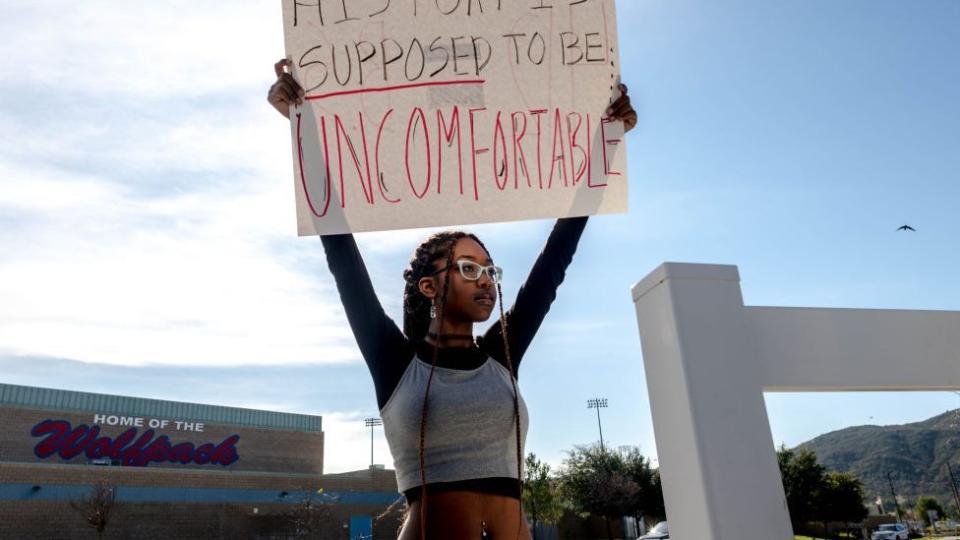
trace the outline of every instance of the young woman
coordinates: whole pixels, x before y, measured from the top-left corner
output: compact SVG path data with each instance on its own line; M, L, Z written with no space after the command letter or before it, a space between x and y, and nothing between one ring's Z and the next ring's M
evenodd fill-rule
M520 502L522 450L528 424L526 407L516 385L519 364L550 307L573 255L588 218L559 218L511 309L503 313L500 283L503 274L480 239L469 233L450 231L433 234L417 247L405 275L403 331L386 315L377 298L352 234L324 235L321 239L350 324L373 379L384 430L396 466L398 484L410 506L399 539L530 539ZM301 103L305 93L280 62L274 67L278 78L269 91L268 100L283 116L289 116L289 106ZM624 121L628 131L638 120L623 86L623 96L611 105L608 115ZM499 321L474 339L473 323L486 321L499 301Z

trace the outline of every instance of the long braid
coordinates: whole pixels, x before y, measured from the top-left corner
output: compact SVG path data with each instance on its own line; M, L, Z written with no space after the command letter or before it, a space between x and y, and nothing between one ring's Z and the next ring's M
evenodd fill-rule
M500 321L504 346L504 351L507 362L513 389L513 399L516 427L516 445L517 459L518 481L520 485L521 498L518 502L519 507L518 520L517 538L519 538L522 528L522 497L523 487L522 464L521 431L519 409L519 395L516 383L516 375L515 370L510 351L507 326L507 321L503 309L502 290L499 283L496 286L498 295L500 314Z
M421 495L420 516L420 524L421 540L425 540L427 524L426 517L427 498L425 464L425 446L426 424L428 409L428 397L437 362L439 348L443 335L443 324L447 294L449 289L449 276L450 272L448 267L445 276L437 318L438 322L437 342L432 354L431 367L423 399L420 425L419 454L420 478L421 482L420 491ZM448 248L447 262L444 266L449 267L453 260L455 240Z

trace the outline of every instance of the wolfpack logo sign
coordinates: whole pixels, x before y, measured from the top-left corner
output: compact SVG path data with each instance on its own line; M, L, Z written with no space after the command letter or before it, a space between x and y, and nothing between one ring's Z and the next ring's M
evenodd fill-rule
M166 435L155 436L154 429L148 429L138 436L138 429L130 428L114 438L100 436L100 426L82 424L74 428L65 420L48 420L36 424L30 432L33 437L46 437L35 446L33 453L42 460L57 454L62 460L70 460L82 454L89 459L101 459L105 458L119 460L122 465L145 467L152 463L205 464L228 466L238 461L239 455L235 445L239 440L239 435L232 435L216 445L212 442L196 445L191 442L178 442L174 445Z

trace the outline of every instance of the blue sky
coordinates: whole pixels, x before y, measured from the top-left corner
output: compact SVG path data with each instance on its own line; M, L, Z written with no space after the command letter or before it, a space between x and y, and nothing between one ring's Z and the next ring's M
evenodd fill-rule
M118 9L115 2L11 1L0 8L0 328L0 382L320 414L327 429L326 470L334 472L365 467L370 443L361 418L377 414L373 390L343 315L317 238L296 238L288 126L264 101L275 60L284 54L279 3L258 1L153 3ZM520 382L533 419L527 447L557 466L570 446L597 440L596 419L585 400L605 396L604 437L610 445L633 444L654 455L655 448L630 287L664 260L737 264L747 305L960 310L960 287L956 286L960 152L960 53L954 35L960 4L950 1L732 2L626 0L617 2L623 71L641 121L629 137L630 213L591 219L557 301L525 359ZM905 423L960 407L960 395L945 393L767 395L775 443L797 444L824 432L852 425ZM399 321L403 266L425 230L357 235L375 285L388 312ZM513 298L553 222L473 226L506 271L505 298ZM391 463L378 432L376 461ZM894 232L904 222L917 228L915 235Z

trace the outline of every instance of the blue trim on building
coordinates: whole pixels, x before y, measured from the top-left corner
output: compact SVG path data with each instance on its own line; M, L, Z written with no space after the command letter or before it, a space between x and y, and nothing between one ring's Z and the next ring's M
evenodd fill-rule
M195 503L218 504L226 503L261 504L298 504L311 497L318 504L358 505L390 505L403 495L395 492L366 492L344 491L313 493L307 490L284 491L255 489L153 487L128 486L115 487L117 502L144 503ZM0 501L68 501L77 500L90 494L91 485L3 483L0 486Z
M4 384L0 384L0 405L4 405L56 410L80 411L119 416L132 416L173 419L187 421L246 426L309 432L322 432L322 416L279 412L191 403L71 391Z

